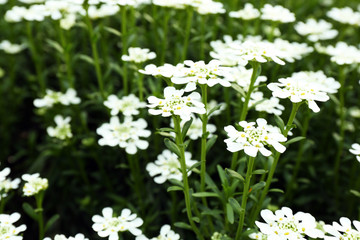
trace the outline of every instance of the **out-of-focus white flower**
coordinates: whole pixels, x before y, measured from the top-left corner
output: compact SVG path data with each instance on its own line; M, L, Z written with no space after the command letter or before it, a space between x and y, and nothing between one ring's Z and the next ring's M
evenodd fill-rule
M88 7L88 14L91 19L106 18L104 17L112 16L119 12L120 8L120 7L116 5L103 4L99 7L93 5Z
M360 118L360 109L357 107L350 107L349 109L349 113L351 117L356 118Z
M285 109L283 105L281 105L278 98L274 97L272 97L269 99L264 98L263 93L261 92L253 92L250 99L249 103L249 107L251 107L255 105L255 110L259 112L266 112L271 114L280 115L281 115L283 110Z
M83 235L84 234L79 233L74 236L74 237L71 236L69 237L64 236L66 235L60 234L55 235L54 240L90 240ZM51 240L51 238L47 237L48 238L44 238L44 240Z
M59 102L63 105L68 105L73 104L75 105L80 103L81 101L81 100L78 96L77 98L77 94L76 90L70 88L64 93L66 94L61 94L59 98Z
M324 236L325 240L343 239L350 240L355 239L359 239L360 237L360 222L355 220L353 222L354 227L355 225L355 230L352 226L350 219L349 219L345 217L341 217L339 223L335 222L334 221L332 225L325 225L324 228L325 232L332 236Z
M360 12L356 12L352 9L350 7L347 7L343 8L332 8L328 13L327 11L327 16L332 19L341 23L346 24L357 26L360 26Z
M7 40L2 40L4 41L0 42L0 49L9 54L16 54L20 52L26 48L26 45L24 44L13 44Z
M146 103L144 102L140 102L140 100L133 94L129 94L131 95L125 96L120 99L115 95L110 95L104 103L104 105L110 109L111 109L111 115L115 116L116 115L120 112L121 112L126 116L138 115L139 113L139 109L142 108L146 107Z
M316 228L317 226L315 218L311 214L302 212L297 212L294 216L291 209L283 206L280 210L275 211L275 214L271 211L267 209L262 210L260 214L265 221L265 223L257 221L255 222L258 227L262 233L267 236L267 239L275 239L292 240L296 239L301 240L306 240L308 235L311 238L324 238L324 233L320 230Z
M64 118L64 117L60 115L56 115L54 119L55 123L56 123L56 127L49 127L47 128L47 132L50 137L54 137L60 139L60 140L64 140L72 138L71 125L70 126L71 117L68 117Z
M184 68L184 64L178 64L175 66L174 66L170 64L165 64L162 66L158 67L153 64L150 64L146 66L144 70L139 70L140 73L147 75L158 76L162 76L166 78L171 78L174 74L175 73L180 71Z
M313 71L306 71L296 72L292 74L292 77L300 79L304 79L301 81L306 82L308 82L318 84L319 88L323 91L327 93L333 93L331 94L337 93L339 88L341 87L340 83L335 80L334 78L326 76L323 71L320 70L315 72Z
M259 150L263 156L269 156L273 153L264 147L266 146L270 146L274 147L276 151L282 153L287 149L279 142L284 142L288 139L281 134L268 129L267 120L259 118L254 122L250 122L242 121L238 123L243 129L243 131L237 131L234 126L229 125L224 128L229 138L224 140L227 145L227 149L231 152L236 152L242 150L248 155L255 158ZM255 127L256 122L259 126Z
M6 197L7 197L8 192L19 187L20 181L19 177L13 180L12 180L9 178L6 177L10 174L10 168L5 168L1 171L0 172L0 200L1 200Z
M303 36L307 36L308 39L313 42L316 42L320 40L326 40L335 38L338 34L338 30L332 29L332 24L327 22L326 21L322 19L318 21L312 18L311 18L304 22L299 22L295 25L295 29L299 34Z
M66 17L62 18L60 21L60 25L62 29L68 30L70 29L75 25L76 21L76 15L74 14L67 14Z
M295 21L295 14L291 12L287 9L279 5L277 5L273 6L269 4L265 4L263 8L261 10L261 19L284 23L293 22Z
M150 96L148 99L149 103L148 107L150 108L149 113L153 115L160 115L160 114L164 117L169 117L173 115L178 115L181 119L186 121L190 120L191 115L192 113L205 114L206 112L204 105L201 101L201 96L198 92L193 92L187 96L183 96L185 90L177 90L173 87L166 87L164 90L164 95L165 99L160 99L154 96Z
M209 114L211 110L215 108L216 107L220 106L217 110L213 111L208 117L220 115L223 110L228 106L225 105L227 104L223 102L221 103L216 102L218 101L211 99L213 100L210 100L207 104L207 114Z
M125 151L129 154L136 154L138 148L142 150L147 149L149 145L147 141L142 139L150 136L151 132L147 129L146 131L147 123L144 119L139 119L135 121L132 120L132 117L125 117L124 121L122 124L117 116L112 116L109 123L105 123L95 131L102 137L98 142L100 146L109 146L113 147L118 146L121 148L125 148Z
M200 0L201 4L197 5L195 9L198 13L202 15L215 14L222 14L226 12L225 8L224 10L224 5L220 2L218 2L210 0Z
M150 239L148 238L144 235L137 236L135 240L178 240L180 239L180 235L176 233L172 230L171 229L170 225L166 225L168 224L162 226L160 231L160 235L156 237Z
M128 61L137 63L141 63L155 58L156 56L157 55L153 52L150 52L150 50L146 48L131 47L128 49L129 55L123 55L122 58L123 61Z
M180 170L181 168L180 162L177 155L173 153L166 149L159 156L158 154L157 160L153 163L147 163L146 169L151 177L154 177L154 181L159 184L161 184L170 179L174 179L182 182L182 174ZM191 160L192 154L189 152L185 152L185 163L188 169L189 168L199 161ZM191 173L191 171L188 171L188 177Z
M119 235L118 237L119 232L123 232L128 231L135 236L138 236L142 234L142 231L138 228L143 224L143 220L135 215L137 214L132 214L130 210L126 208L122 210L121 215L117 217L113 215L113 209L109 207L105 207L102 211L103 216L97 215L93 216L91 220L95 223L92 226L93 230L97 232L100 237L108 237L109 240L119 240Z
M324 47L319 44L315 45L317 51L331 56L330 60L335 63L339 65L350 64L356 64L360 63L360 50L354 46L348 45L347 43L343 42L336 42L338 43L334 46L330 46Z
M0 4L2 5L7 3L7 0L0 0Z
M349 151L356 156L356 158L360 163L360 144L356 143L354 143L353 145L352 143L351 149Z
M251 3L246 3L244 8L240 10L236 11L231 11L229 14L230 17L235 18L239 18L245 20L249 20L257 18L260 16L260 11L254 7Z
M283 59L288 62L295 62L295 60L299 60L303 58L306 55L312 52L313 52L314 49L305 43L289 42L289 41L278 38L274 41L273 45L275 50L276 51L279 58Z
M182 9L185 8L185 1L179 0L152 0L153 4L156 5L163 7L169 7L178 9Z
M26 4L30 4L41 3L45 1L46 0L18 0L21 2Z
M267 235L264 234L260 232L256 233L252 233L248 235L250 236L247 236L251 239L262 240L267 240Z
M263 27L264 31L267 35L271 35L277 37L281 36L281 32L279 28L278 27L274 27L266 25L264 26Z
M18 240L22 240L23 238L20 234L26 230L26 225L21 225L18 227L15 226L14 223L19 220L21 216L19 213L16 212L9 215L7 214L0 214L0 239Z
M23 192L25 196L32 196L37 194L41 191L43 191L47 189L48 187L48 180L45 178L40 178L40 174L38 173L34 173L36 174L24 174L22 177L23 180L26 181L26 182L23 188Z
M217 84L227 87L231 86L230 82L226 79L224 79L220 76L224 75L226 68L220 67L220 61L216 60L212 60L207 64L203 61L194 62L190 60L183 61L186 67L180 69L180 71L175 72L171 80L174 84L186 84L184 91L187 92L194 91L196 88L196 84L205 84L211 87Z
M46 94L43 98L35 99L34 102L34 106L38 108L50 108L54 105L58 103L62 104L63 105L78 104L82 101L81 100L77 95L77 93L75 89L69 88L65 93L57 92L54 91L49 89L46 90Z
M229 70L224 73L224 78L229 81L233 81L234 82L238 85L246 92L248 91L250 86L253 69L246 69L245 67L241 66L235 66L237 67L232 67L228 69ZM254 86L258 86L261 82L266 82L267 78L266 76L258 76L254 84Z
M197 140L197 139L202 137L202 124L203 126L201 119L196 117L193 114L192 119L193 119L192 123L189 128L187 134L188 137L193 140ZM208 122L207 127L207 132L209 132L208 138L210 138L214 135L212 135L216 130L216 126L213 124L209 124ZM183 127L187 121L182 120L180 124L181 128L183 128ZM171 125L171 127L174 127L174 124L172 120Z

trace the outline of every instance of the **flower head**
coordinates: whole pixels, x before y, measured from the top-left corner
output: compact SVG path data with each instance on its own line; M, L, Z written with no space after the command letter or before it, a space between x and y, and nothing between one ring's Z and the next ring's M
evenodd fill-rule
M64 93L60 92L56 92L52 90L48 89L46 90L46 94L43 98L35 99L34 102L34 106L38 108L50 108L54 106L52 105L59 104L66 105L75 104L73 105L80 104L81 100L78 96L77 98L77 93L75 89L70 88Z
M150 50L146 48L142 49L142 48L135 47L131 47L127 50L129 51L129 55L123 55L122 58L123 61L128 61L137 63L141 63L155 58L156 56L157 55L153 52L150 52Z
M160 235L156 237L150 239L148 238L144 235L137 236L135 240L178 240L180 239L180 235L176 233L172 230L171 229L170 225L166 225L168 224L162 226L160 231Z
M9 178L6 177L10 174L10 168L5 168L1 171L0 172L0 201L3 198L7 197L8 192L19 187L20 181L19 177L13 180L12 180Z
M265 20L269 20L271 21L285 23L294 22L295 20L295 15L287 9L279 5L277 5L273 6L269 4L265 4L263 8L261 10L261 19Z
M244 8L240 10L236 11L233 11L229 13L229 16L233 18L239 18L245 20L251 20L259 17L260 15L260 11L254 7L251 3L246 3Z
M346 24L357 26L360 26L360 12L357 12L350 8L350 7L347 7L343 8L332 8L328 13L327 11L327 16L332 19L341 23Z
M64 236L66 235L60 234L55 235L54 240L90 240L83 235L84 234L79 233L74 236L74 237L71 236L69 237ZM48 238L44 238L44 240L51 240L51 238L47 237Z
M340 223L335 222L334 221L332 225L326 225L323 227L326 233L332 236L326 236L323 238L327 240L336 239L353 240L360 239L360 222L355 220L354 219L353 224L356 228L352 228L351 220L345 217L341 217L339 221Z
M356 143L355 143L351 145L351 149L349 151L356 156L356 158L360 163L360 144Z
M60 140L64 140L72 138L71 125L70 126L71 117L68 117L64 118L64 117L60 115L56 115L54 119L55 123L56 123L56 127L48 127L47 129L47 133L48 133L50 137L54 137L60 139Z
M9 54L16 54L20 52L24 49L25 49L26 45L24 44L18 45L20 44L13 44L7 40L2 40L4 41L0 42L0 50L2 50Z
M313 42L316 42L320 40L326 40L335 38L338 34L338 30L332 29L332 24L327 22L326 21L321 19L322 20L316 21L315 19L311 18L304 22L300 22L295 25L295 29L300 35L307 36L308 39Z
M140 100L133 94L129 94L131 95L125 96L120 99L115 95L110 95L104 103L104 105L110 109L111 109L111 115L116 115L120 112L121 112L126 116L138 115L140 113L138 109L143 108L146 106L146 102L140 102Z
M7 214L0 214L0 239L18 240L22 240L23 238L24 237L20 236L21 232L25 231L26 229L26 225L21 225L18 227L15 226L14 223L19 220L21 216L19 213L16 212L9 215Z
M26 182L23 188L23 192L25 196L32 196L37 194L41 191L43 191L47 189L48 187L48 180L45 178L40 178L39 175L40 177L39 173L36 173L31 175L29 174L24 174L22 177L23 180L26 181Z

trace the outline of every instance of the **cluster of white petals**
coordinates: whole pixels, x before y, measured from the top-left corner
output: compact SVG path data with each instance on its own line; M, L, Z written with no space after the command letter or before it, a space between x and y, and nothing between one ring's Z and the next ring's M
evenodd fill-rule
M26 174L22 175L22 179L26 182L23 188L23 192L25 196L32 196L37 194L41 191L43 191L47 189L48 187L48 180L45 178L40 178L40 174L38 173L34 173L36 174Z
M192 1L193 5L198 13L202 15L215 14L222 14L226 12L223 3L217 1L207 0L195 0L197 1Z
M323 238L324 234L321 230L317 229L317 224L315 218L311 214L302 212L298 212L294 214L292 210L286 207L283 207L279 210L275 211L275 214L271 211L267 209L261 211L260 216L266 221L264 223L257 221L255 222L258 227L262 233L266 235L268 240L306 240L307 236L311 238Z
M6 197L7 197L8 192L19 187L20 181L19 177L13 180L7 177L10 173L11 171L9 167L5 168L1 171L0 172L0 200L1 200Z
M180 170L181 168L180 162L177 155L173 153L166 149L159 156L158 154L157 160L153 163L147 163L146 169L151 177L154 177L154 181L159 184L161 184L170 179L174 179L182 182L182 174ZM185 152L185 163L188 169L189 168L199 161L191 160L192 154L189 152ZM191 173L191 171L188 171L188 177Z
M188 130L186 135L191 139L194 140L196 140L202 137L202 124L203 126L201 119L193 115L192 118L193 120ZM213 124L209 124L209 123L205 126L207 126L207 132L209 132L208 138L210 138L214 135L212 135L216 130L216 126ZM183 120L181 120L180 127L181 125L181 129L183 129L183 127L187 121ZM172 120L170 126L174 128L174 124Z
M103 216L97 215L93 216L91 220L95 223L92 226L93 230L97 232L100 237L108 237L109 240L119 240L119 232L123 232L128 231L135 236L138 236L142 234L142 231L138 228L143 224L143 220L135 215L137 214L132 214L130 210L126 208L122 210L121 215L117 217L113 215L113 209L109 207L105 207L102 211Z
M13 44L9 41L8 40L4 40L0 42L0 50L3 50L5 53L10 54L16 54L20 52L26 48L26 45L24 44Z
M226 109L227 106L226 103L222 102L223 103L219 103L215 100L214 99L210 100L207 104L207 112L209 119L212 116L216 116L221 114L222 111ZM211 111L215 108L217 107L218 109L214 111L209 115L210 111Z
M40 108L50 108L54 106L52 105L58 104L67 105L74 104L78 104L82 101L81 100L77 95L77 93L75 89L69 88L65 93L53 91L49 89L46 90L46 94L43 98L35 99L33 103L35 107Z
M171 81L176 84L186 84L184 91L187 92L194 91L197 84L205 84L211 87L217 84L227 87L232 86L228 80L222 78L227 69L223 67L220 67L221 62L217 60L212 60L207 64L203 61L194 62L190 60L186 60L184 63L184 67L179 69L179 71L174 72Z
M139 70L140 73L147 75L157 76L161 76L167 78L171 78L174 74L175 73L179 72L185 67L184 64L178 64L175 66L167 63L162 66L158 67L156 65L152 64L147 65L143 70Z
M111 115L116 116L120 111L123 115L128 116L137 115L140 113L138 109L146 107L146 103L145 102L141 102L134 94L129 94L131 95L125 96L120 99L115 95L110 95L104 103L104 105L110 109L111 109Z
M330 236L326 236L325 235L324 240L334 240L338 239L351 240L355 240L360 239L360 222L356 220L353 221L353 225L355 226L355 230L352 226L350 219L349 219L345 217L341 217L339 223L335 222L334 221L332 225L326 225L323 227L325 231Z
M152 131L146 130L147 122L143 119L139 119L135 121L130 117L125 117L124 121L122 124L117 116L112 116L109 123L106 123L99 127L96 131L102 138L98 140L99 145L104 146L109 146L113 147L118 146L121 148L125 148L125 151L129 154L136 154L138 148L143 150L148 148L149 144L147 141L142 139L150 136Z
M278 38L274 41L273 45L277 52L278 56L286 61L292 63L296 61L294 60L299 60L310 53L312 53L314 49L306 44L307 43L289 42L289 41Z
M335 38L338 34L338 30L332 29L332 24L325 21L326 20L320 19L318 22L315 18L311 18L304 22L299 22L295 25L295 29L300 35L307 36L308 39L313 42L316 42L320 40L327 40Z
M262 240L267 240L267 235L260 232L256 232L258 233L252 233L248 235L250 236L247 236L251 239Z
M71 117L64 117L60 115L56 115L54 119L56 126L54 127L51 126L47 128L47 132L50 137L54 137L60 139L60 140L64 140L72 138L73 135L71 131L71 124L70 126Z
M318 52L326 54L332 57L329 59L339 65L350 64L359 64L360 62L360 49L354 46L348 45L347 43L343 42L336 42L338 43L334 46L330 46L324 47L320 45L319 44L315 45Z
M349 151L356 156L356 158L360 163L360 144L356 143L355 143L351 145L351 149Z
M19 220L21 216L19 213L16 212L9 215L7 214L0 214L0 239L17 240L21 240L24 238L20 235L26 230L26 225L23 224L17 227L13 224Z
M255 106L255 110L259 112L266 112L270 114L279 115L281 115L283 110L285 110L284 106L280 104L280 100L279 99L275 97L271 97L270 99L264 98L264 96L262 92L253 92L250 97L249 106L250 107Z
M346 24L357 26L360 26L360 12L357 12L352 9L349 7L346 7L342 8L332 8L328 13L327 11L327 16L332 19L341 23Z
M201 101L201 96L198 92L193 92L187 96L183 96L185 90L177 90L173 87L166 87L164 90L164 99L160 99L154 96L150 96L148 99L149 103L148 107L150 108L149 113L153 115L160 115L160 114L164 117L169 117L173 115L178 115L183 120L188 121L193 113L201 114L205 114L206 110L204 105Z
M182 0L154 0L151 2L155 5L163 7L167 7L179 9L182 9L186 7L186 1Z
M326 76L323 71L320 70L315 72L313 71L306 71L296 72L292 74L292 78L293 77L300 79L303 79L304 82L312 82L318 84L320 88L321 86L322 91L333 94L338 92L338 90L341 86L339 82L334 79L334 78Z
M282 7L283 6L277 5L273 6L269 4L265 4L263 8L261 10L261 19L284 23L294 22L295 20L295 14L291 12L286 8Z
M235 18L239 18L245 20L251 20L259 17L260 15L260 11L254 7L251 3L246 3L243 9L236 11L231 11L229 14L230 17Z
M163 225L160 230L160 235L156 237L150 239L148 238L144 235L137 236L135 240L180 240L180 235L176 233L172 230L171 229L170 225L166 224L167 225Z
M272 95L279 98L283 99L288 98L294 103L298 103L304 101L306 101L310 109L315 112L321 111L315 101L319 101L324 102L329 100L328 91L323 85L323 84L317 81L316 78L311 75L305 74L294 74L290 77L286 78L281 78L278 83L272 83L268 84L268 88L272 91Z
M90 240L83 235L84 234L79 233L74 236L75 237L69 236L71 237L66 237L66 236L62 234L58 234L54 236L53 240ZM44 238L44 240L51 240L51 238L47 237L48 238Z
M233 67L227 69L229 70L224 73L224 79L230 81L232 81L238 85L246 92L248 91L251 83L251 78L253 70L254 69L247 69L243 66L242 67L241 65ZM254 86L258 86L261 82L266 82L268 77L264 76L258 76L254 84Z
M259 150L263 156L269 156L273 153L264 147L268 147L272 146L278 152L282 153L286 150L285 146L280 143L284 142L288 139L278 132L273 130L273 126L269 127L266 120L261 118L257 118L256 122L250 122L242 121L238 123L243 129L242 131L238 131L234 126L229 125L224 128L229 138L224 140L227 145L227 149L231 152L236 152L242 150L248 155L255 158Z
M123 55L122 58L123 61L128 61L137 63L141 63L146 61L149 60L156 58L156 54L154 52L150 52L150 50L146 48L131 47L128 49L129 55Z

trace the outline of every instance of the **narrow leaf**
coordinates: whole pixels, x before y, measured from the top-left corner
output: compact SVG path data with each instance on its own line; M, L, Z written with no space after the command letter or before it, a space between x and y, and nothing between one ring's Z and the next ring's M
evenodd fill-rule
M306 137L300 136L293 138L286 142L285 145L289 145L296 142L306 139Z
M191 119L185 123L182 130L182 138L185 139L187 133L193 121L193 118L189 118Z
M237 172L230 169L225 169L226 173L232 177L238 179L243 182L246 180L238 173Z
M192 196L195 197L219 197L217 193L211 192L199 192L197 193L193 193Z
M22 206L24 211L33 219L36 221L38 221L38 216L33 208L30 204L25 202Z
M167 138L166 139L165 137L164 142L167 148L177 155L180 159L181 155L180 150L176 144L174 142Z
M216 135L214 135L207 141L206 146L206 152L208 152L214 144L216 141L218 136Z
M253 173L253 175L256 174L263 175L261 174L265 174L269 171L268 170L260 169L253 171L252 175Z
M57 215L52 216L47 222L45 226L45 232L50 228L51 228L56 221L60 218L60 215L59 214L55 214Z
M167 192L176 191L183 191L183 188L179 186L171 186L167 188Z
M226 212L227 218L230 224L233 224L234 222L234 214L233 209L229 203L227 203L226 206Z
M176 227L189 230L192 230L191 226L189 224L182 222L175 222L174 225Z
M240 214L243 210L239 203L236 199L231 197L231 198L228 199L229 204L231 205L233 209L236 213Z
M193 170L195 168L196 168L201 165L201 162L198 162L194 164L189 168L188 168L187 172L189 172Z
M270 189L269 192L273 192L282 193L283 195L284 191L282 189L274 188L272 189Z
M275 121L277 125L280 129L282 133L283 133L285 129L285 125L283 121L279 116L275 115Z

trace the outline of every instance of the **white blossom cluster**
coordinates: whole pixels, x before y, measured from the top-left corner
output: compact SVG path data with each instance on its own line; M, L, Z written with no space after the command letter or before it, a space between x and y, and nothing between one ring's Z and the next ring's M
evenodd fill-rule
M196 140L202 137L202 127L203 123L202 123L201 119L194 116L192 116L193 121L188 130L187 134L186 134L190 139L195 140ZM207 132L209 132L208 138L211 138L213 133L216 131L216 126L213 124L209 124L209 123L205 126L207 126ZM182 120L180 124L180 125L182 129L186 122L186 121ZM173 121L172 123L171 121L171 126L174 127Z
M99 145L104 146L109 146L113 147L118 146L125 149L128 154L136 154L138 148L139 149L143 150L148 148L149 144L146 140L142 139L151 136L151 131L147 130L147 122L143 119L133 120L132 117L125 117L123 124L120 121L118 116L112 116L109 123L106 123L99 127L96 131L102 138L98 141Z
M69 236L71 237L66 237L66 236L62 234L58 234L54 236L53 240L90 240L83 235L84 234L79 233L74 236L75 237ZM44 240L51 240L51 238L47 237L48 238L44 238Z
M35 107L40 108L50 108L54 106L56 104L67 105L74 104L78 104L82 101L81 100L78 96L77 98L77 93L75 89L69 88L65 93L59 92L54 91L49 89L46 90L46 94L43 98L35 99L33 103Z
M273 153L265 147L274 147L275 150L282 153L286 150L285 146L280 143L284 142L288 139L277 131L273 131L273 126L269 127L266 120L261 118L257 118L256 122L250 122L242 121L238 123L243 129L242 131L238 131L234 126L229 125L224 128L229 138L224 140L227 145L227 149L231 152L235 152L243 150L248 155L255 158L259 150L263 156L269 156Z
M217 101L212 99L213 100L210 100L207 104L207 112L209 119L212 116L216 116L221 114L222 111L226 109L227 106L226 103L222 102L223 103L218 103ZM214 111L209 115L210 111L214 109L216 107L218 107L218 109Z
M266 112L270 114L279 115L281 115L283 110L285 110L284 106L280 104L280 100L279 99L275 97L271 97L270 99L264 98L264 94L261 92L253 92L250 97L249 106L249 107L253 107L254 106L256 111L261 112Z
M122 210L121 215L117 217L114 216L113 209L109 207L105 207L102 211L103 216L97 215L93 216L91 220L95 223L92 226L93 230L97 232L100 237L108 237L109 240L119 240L119 232L123 232L128 231L135 236L138 236L142 234L142 231L138 228L143 224L143 220L126 208Z
M260 215L264 219L265 223L257 221L255 223L259 228L262 234L260 236L264 239L262 235L266 235L268 240L275 240L279 239L288 240L306 240L307 236L311 238L323 238L324 234L321 230L317 229L317 224L315 218L311 214L302 212L298 212L294 215L293 212L290 208L283 207L279 210L275 211L275 213L267 209L261 211Z
M20 179L18 178L17 178L13 180L9 178L8 177L11 171L9 167L5 168L1 171L0 172L0 200L1 200L6 197L10 191L18 188L20 183Z
M355 225L355 230L352 226L350 219L349 219L345 217L341 217L339 221L340 223L335 222L334 221L332 225L327 225L323 226L323 227L325 231L329 236L324 236L324 240L332 240L336 239L353 240L360 239L360 222L355 220L353 222L354 227Z
M260 15L260 11L254 7L251 3L246 3L243 9L241 9L237 11L233 11L229 12L229 16L233 18L239 18L245 20L250 20L258 18Z
M110 95L104 103L104 104L107 108L111 109L111 115L116 116L120 111L123 115L128 116L137 115L140 113L138 109L146 107L146 103L145 102L141 102L134 94L129 94L131 95L125 96L120 99L115 95Z
M273 6L269 4L265 4L263 8L261 10L261 16L260 18L264 20L268 20L276 22L287 23L296 21L295 20L295 14L291 12L287 9L279 5L277 5Z
M313 42L316 42L320 40L327 40L335 38L338 34L338 30L332 29L332 24L325 21L326 20L320 19L318 22L315 18L311 18L304 22L299 22L295 25L295 29L299 34L303 36L307 36L307 39Z
M356 143L355 143L351 145L351 149L349 151L356 156L356 158L360 163L360 144Z
M244 92L248 92L250 86L252 73L253 73L253 69L247 69L243 66L239 65L238 66L230 67L228 69L224 74L224 79L228 81L233 82L240 86L244 91ZM266 76L258 76L254 84L254 86L258 86L260 83L268 81Z
M172 230L171 229L170 225L166 225L168 224L164 225L163 225L160 230L160 235L156 237L150 239L148 238L144 235L137 236L135 240L180 240L180 235L176 233Z
M0 50L3 50L5 53L10 54L16 54L20 52L26 48L26 45L24 44L14 44L7 40L4 40L0 42Z
M345 7L343 8L333 8L329 11L327 12L327 16L332 19L341 23L356 26L360 26L360 10L359 12L355 11L349 7Z
M334 46L330 46L324 47L319 44L315 45L318 52L326 54L332 57L329 59L339 65L350 64L359 64L360 62L360 49L354 46L348 45L347 43L343 42L336 42L338 43Z
M0 239L18 240L22 240L23 238L21 235L22 232L26 230L26 225L23 224L17 227L13 224L16 222L20 219L21 215L16 212L9 215L7 214L0 214Z
M163 184L166 180L173 179L180 181L182 181L182 174L180 170L181 168L180 162L177 155L173 153L166 149L159 155L158 155L157 159L153 164L152 162L147 164L146 169L151 177L154 177L154 181L159 184ZM188 169L199 161L191 159L193 155L189 152L185 152L185 163ZM188 171L188 175L189 177L192 171Z
M185 68L184 64L178 64L175 66L167 63L162 66L157 67L156 65L152 64L147 65L144 69L139 70L140 73L147 75L157 76L161 76L166 78L170 78L175 74L173 73L181 72L183 68Z
M127 61L131 62L140 63L156 58L156 54L154 52L150 52L150 50L146 48L131 47L128 49L129 55L123 55L122 58L123 61Z
M25 184L23 187L23 192L24 196L32 196L37 194L41 191L43 191L47 189L48 187L48 180L45 178L40 178L40 174L38 173L34 173L36 174L24 174L22 177L23 180L27 182Z
M47 132L50 137L54 137L60 139L60 140L64 140L69 139L73 137L73 135L71 131L71 124L70 126L71 117L64 117L60 115L56 115L54 119L56 126L54 127L51 126L47 128Z
M163 7L167 7L179 9L183 9L189 6L193 7L195 11L196 11L200 14L204 15L211 14L221 14L227 12L224 8L224 6L221 2L209 0L152 0L153 4L156 5Z

